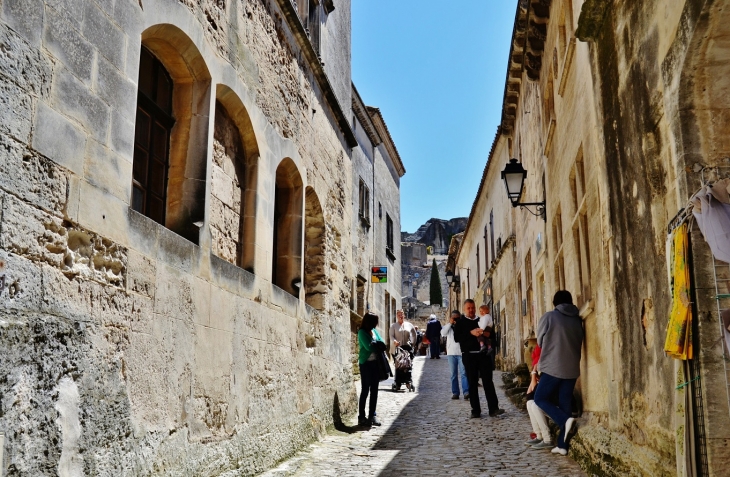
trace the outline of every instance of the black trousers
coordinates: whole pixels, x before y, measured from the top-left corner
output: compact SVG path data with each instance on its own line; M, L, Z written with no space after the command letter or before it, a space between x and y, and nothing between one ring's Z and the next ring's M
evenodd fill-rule
M472 411L476 413L481 413L481 409L478 390L478 382L481 377L489 411L490 414L496 412L499 407L495 388L492 380L493 366L492 359L490 355L486 353L463 353L462 356L470 391L469 396Z
M375 415L378 397L378 392L380 379L380 375L377 362L375 361L367 361L360 365L361 383L361 391L359 399L359 418L366 418L365 407L369 395L370 398L367 418L371 418Z

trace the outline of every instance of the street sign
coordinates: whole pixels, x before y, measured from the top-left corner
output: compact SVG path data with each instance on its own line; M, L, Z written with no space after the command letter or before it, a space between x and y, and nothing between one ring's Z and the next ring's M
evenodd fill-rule
M387 283L387 267L371 267L371 283Z

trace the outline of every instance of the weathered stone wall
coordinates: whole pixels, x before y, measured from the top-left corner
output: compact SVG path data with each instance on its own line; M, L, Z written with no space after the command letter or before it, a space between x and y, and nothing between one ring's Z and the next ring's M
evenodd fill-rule
M0 254L7 286L0 290L0 428L5 434L6 475L252 475L289 455L324 431L336 415L353 410L349 311L351 255L351 196L350 153L275 1L198 2L165 0L74 2L4 0L1 5L0 107ZM205 212L196 245L129 208L140 46L150 37L170 71L208 72L180 90L189 92L191 117L188 142L173 145L188 152L187 180L195 175L204 194L181 198L183 204L196 202ZM288 157L320 201L325 224L321 247L327 265L319 282L327 285L321 314L271 284L274 183L277 166ZM258 157L253 274L230 263L235 244L235 181L227 165L234 140L230 127L214 117L216 99L229 100L232 93L241 109L234 119L244 144L255 143ZM338 2L342 21L349 20L349 2ZM349 46L349 25L338 27L344 41ZM215 213L224 203L230 213Z
M502 122L459 254L459 267L475 268L476 245L482 238L481 224L494 194L504 195L496 175L510 157L518 158L528 172L523 202L542 200L542 182L547 206L546 223L517 208L511 228L515 236L513 260L501 261L492 274L494 297L506 313L504 364L520 363L523 340L559 288L570 289L582 313L586 334L578 386L584 410L581 430L573 445L573 454L589 471L598 475L691 475L697 470L687 468L687 452L708 452L708 475L724 475L727 461L729 410L717 319L711 258L699 235L693 234L693 265L696 291L696 367L701 378L688 387L695 396L702 396L700 409L678 385L688 380L686 368L663 355L663 344L671 303L665 246L668 223L700 185L700 171L705 165L727 168L726 76L728 1L645 2L567 1L552 1L549 9L533 15L528 24L516 23ZM689 413L706 426L704 438L685 439ZM546 2L524 2L519 5L518 18Z
M693 410L684 406L683 396L674 389L680 375L674 363L662 354L663 337L671 304L664 260L666 225L699 185L699 175L692 170L694 165L718 165L725 154L724 139L728 125L722 120L707 120L707 113L722 119L725 108L724 93L719 94L721 71L713 71L711 82L703 75L722 66L716 59L727 54L727 46L716 41L727 36L722 13L728 2L689 1L676 4L659 1L635 5L626 4L606 9L594 2L586 3L586 15L579 31L593 48L600 89L609 197L608 211L612 227L625 232L616 235L610 253L616 278L615 297L618 309L621 348L635 351L620 354L620 419L633 424L627 438L634 443L652 442L644 445L660 455L675 455L675 436L684 432L684 414ZM701 391L704 395L704 415L698 415L708 425L706 439L710 475L721 475L726 471L728 435L725 431L730 415L718 358L721 354L717 328L703 325L716 320L716 301L698 290L713 286L711 266L700 239L693 245L699 321L698 359L702 375ZM676 440L677 470L684 474L684 441ZM642 473L656 472L651 462L641 461ZM674 406L667 405L666 395L675 395ZM682 419L675 422L676 411ZM641 315L641 320L628 318Z

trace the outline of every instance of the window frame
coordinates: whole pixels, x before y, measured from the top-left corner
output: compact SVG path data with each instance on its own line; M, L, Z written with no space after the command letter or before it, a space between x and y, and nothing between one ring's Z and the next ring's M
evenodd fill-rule
M361 177L359 184L358 203L358 215L360 222L368 228L371 226L370 213L370 191L365 182Z
M386 213L386 254L391 261L395 261L396 258L394 252L394 242L393 238L394 230L394 224L392 219L388 213Z
M140 63L146 54L151 58L152 71L144 71L140 67L140 76L145 73L149 73L151 77L149 81L153 88L151 92L156 98L149 97L139 86L137 92L137 103L135 121L135 129L130 207L134 210L162 225L166 226L167 212L167 203L170 161L170 146L172 131L176 121L173 115L173 105L175 85L172 77L167 69L155 54L143 45L141 48ZM153 151L155 140L155 124L159 125L165 134L164 143L164 158L160 160L153 157ZM169 86L169 97L165 99L169 107L169 111L158 104L161 98L157 98L161 75L165 77ZM154 179L152 170L154 163L162 163L162 190L161 194L156 193L151 190ZM149 120L146 144L139 143L140 113L144 114ZM146 163L144 179L134 174L139 170L135 167L137 162L142 160L138 153L138 148L146 157ZM161 215L157 216L151 210L151 195L157 196L162 203ZM141 204L137 204L135 197L136 189L142 192ZM141 76L137 84L144 84Z

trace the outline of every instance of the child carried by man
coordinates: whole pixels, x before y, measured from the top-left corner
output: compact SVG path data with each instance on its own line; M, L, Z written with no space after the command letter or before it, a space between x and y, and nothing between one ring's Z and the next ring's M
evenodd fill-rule
M494 326L493 320L490 314L490 308L486 305L481 305L479 308L479 313L480 317L479 322L479 327L486 330L489 326L492 330ZM492 343L492 336L481 335L477 338L479 342L480 348L479 353L491 353L493 348Z

